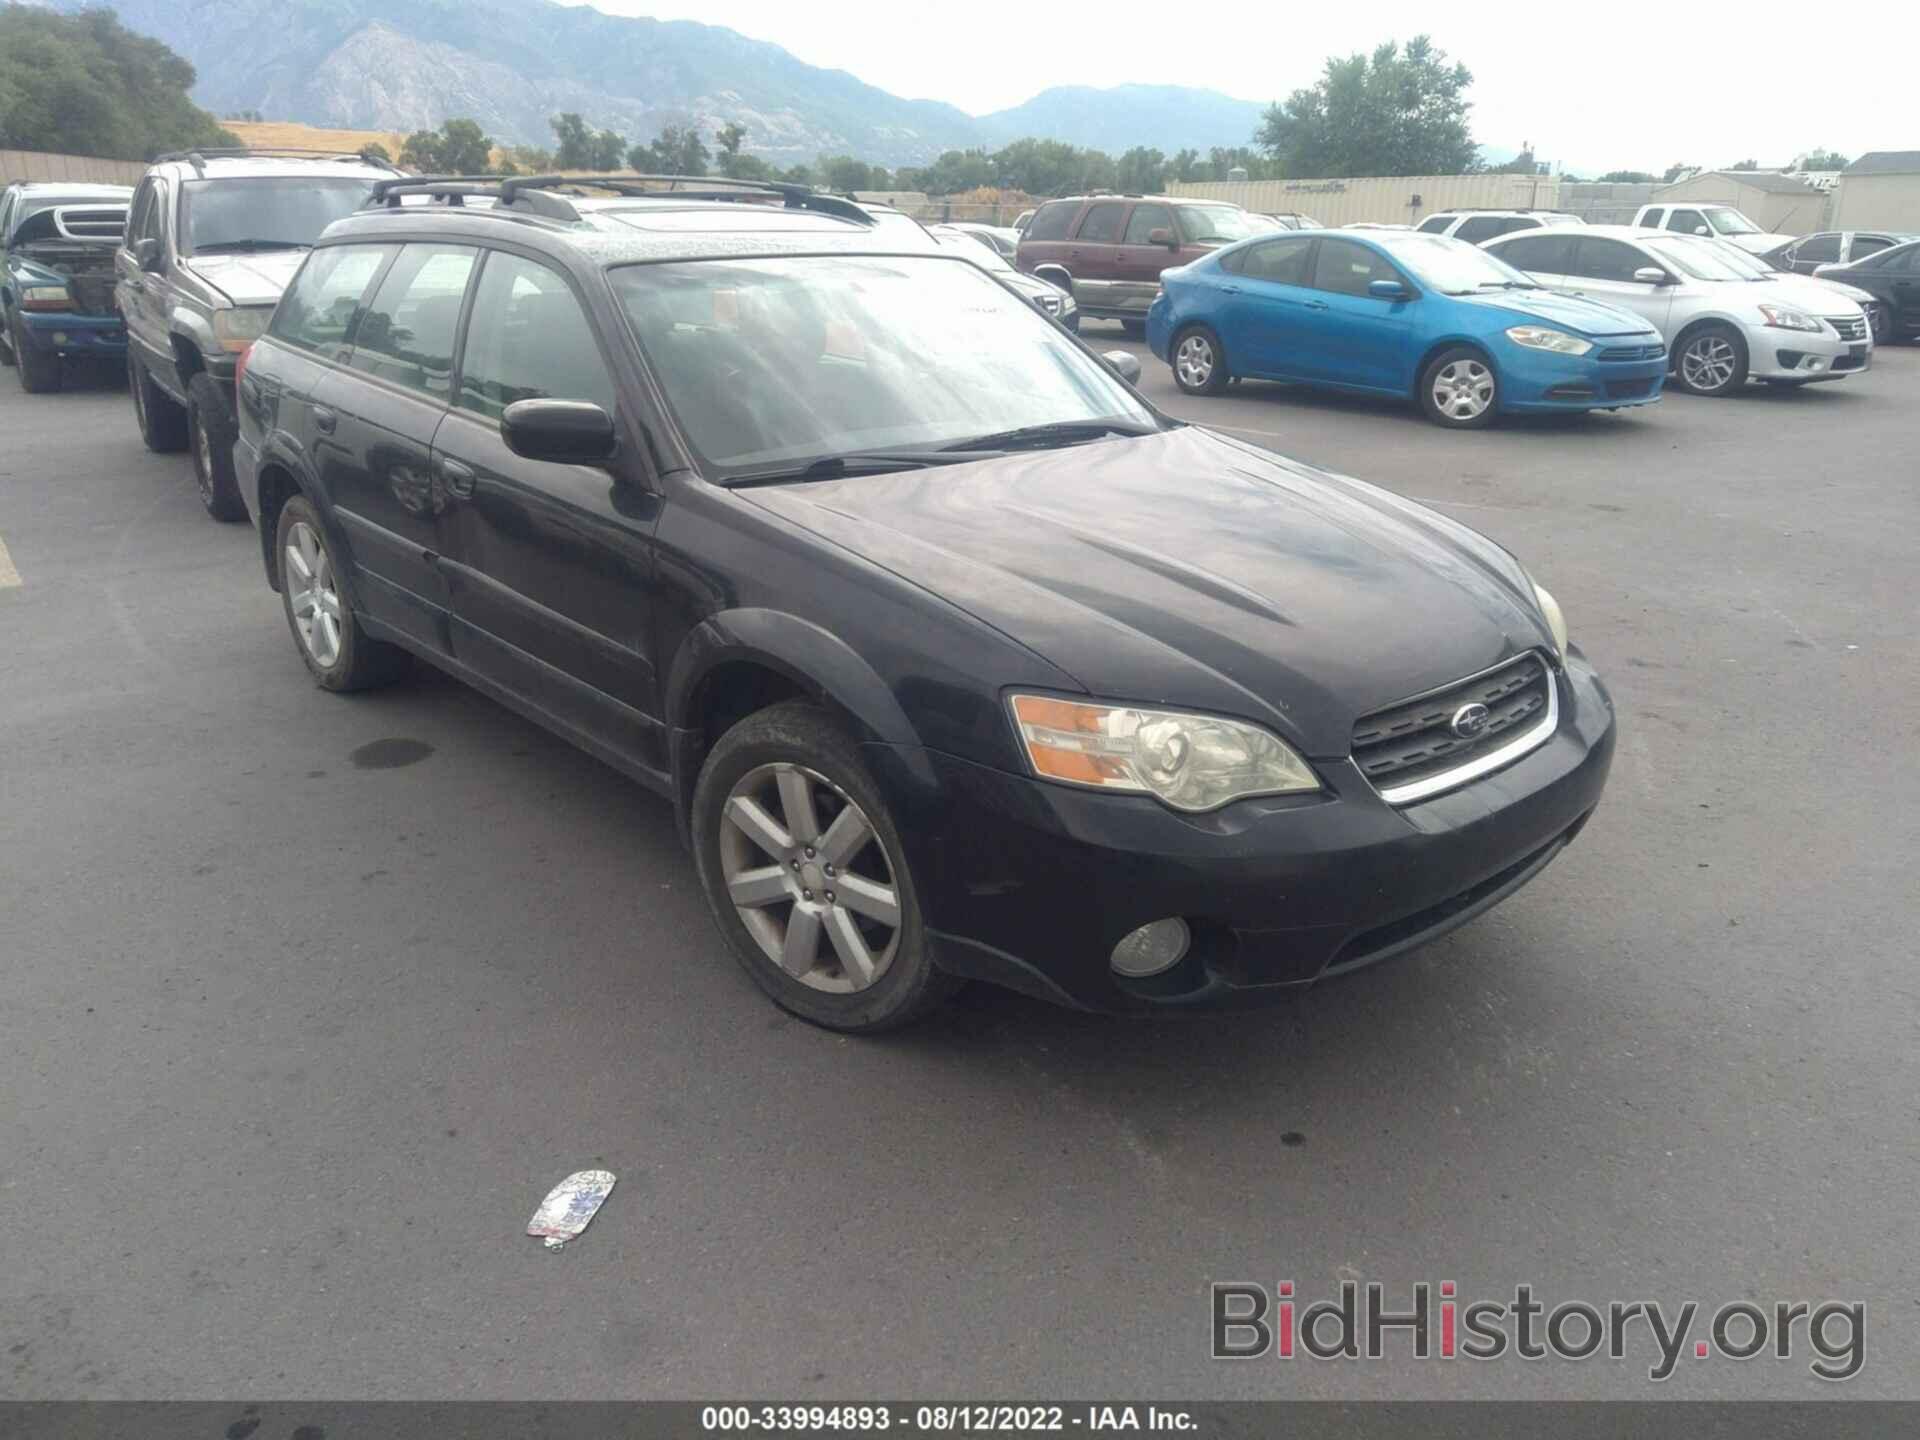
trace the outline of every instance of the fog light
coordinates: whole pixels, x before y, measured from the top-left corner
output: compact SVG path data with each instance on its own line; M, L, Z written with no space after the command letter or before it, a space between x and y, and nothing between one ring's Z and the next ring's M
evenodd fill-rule
M1808 361L1807 368L1811 372L1816 372L1825 368L1825 363L1822 359L1816 358L1812 358Z
M1190 945L1190 932L1185 920L1175 917L1152 922L1130 933L1115 946L1111 956L1111 968L1119 974L1131 978L1146 978L1167 970L1183 957Z
M66 332L55 331L52 335L52 343L57 346L66 345L68 338Z

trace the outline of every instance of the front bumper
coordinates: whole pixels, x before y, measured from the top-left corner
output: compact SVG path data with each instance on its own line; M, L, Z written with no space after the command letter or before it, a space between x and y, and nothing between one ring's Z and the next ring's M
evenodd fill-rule
M1119 1012L1150 1012L1256 1003L1414 947L1473 917L1529 881L1575 836L1598 803L1610 765L1615 735L1612 702L1595 673L1576 650L1557 675L1563 716L1553 739L1505 768L1461 788L1397 810L1383 802L1349 759L1317 766L1329 789L1319 795L1242 801L1205 816L1182 816L1147 798L1108 796L1024 778L943 755L928 755L942 791L936 812L915 815L900 828L941 966L1079 1008ZM1123 980L1108 966L1113 945L1138 926L1171 915L1186 918L1195 941L1173 970L1144 981ZM876 745L869 752L889 791L911 792L905 756Z
M1658 344L1655 336L1644 346L1598 342L1587 356L1574 356L1530 349L1507 342L1500 363L1503 394L1502 409L1509 411L1574 411L1647 405L1660 400L1668 363L1664 352L1639 360L1604 360L1598 357L1610 349L1649 349Z
M1787 379L1805 382L1835 380L1871 369L1873 354L1872 340L1846 342L1831 334L1820 334L1768 326L1755 326L1745 329L1749 352L1749 376L1755 379Z
M123 359L127 348L125 324L119 315L98 316L56 311L28 312L18 311L25 339L38 350L68 358L96 357Z

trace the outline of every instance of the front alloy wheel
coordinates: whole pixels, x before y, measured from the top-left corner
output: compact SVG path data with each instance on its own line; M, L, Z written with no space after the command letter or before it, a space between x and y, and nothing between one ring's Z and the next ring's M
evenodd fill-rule
M1420 403L1428 418L1447 428L1465 429L1483 427L1492 421L1498 409L1498 381L1487 358L1481 352L1462 346L1443 351L1428 363L1420 384Z
M1713 325L1696 332L1683 343L1676 361L1676 375L1685 390L1703 396L1721 396L1739 388L1747 379L1747 361L1739 338L1725 326Z

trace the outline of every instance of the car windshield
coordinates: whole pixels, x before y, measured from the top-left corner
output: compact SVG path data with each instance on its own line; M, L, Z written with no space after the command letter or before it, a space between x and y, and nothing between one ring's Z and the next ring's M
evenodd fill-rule
M1177 207L1182 232L1189 241L1199 243L1229 243L1260 233L1267 233L1268 227L1247 212L1236 207L1221 205L1182 205Z
M1717 249L1709 244L1678 238L1663 238L1643 241L1649 250L1665 263L1692 279L1713 282L1746 281L1752 276L1718 253Z
M291 176L188 181L184 187L181 227L187 253L309 247L329 224L354 212L368 199L373 180L344 177Z
M1756 234L1765 232L1737 210L1729 207L1705 207L1703 212L1713 230L1721 235Z
M1469 243L1442 236L1410 232L1403 235L1382 236L1384 250L1413 274L1423 285L1450 295L1470 294L1480 290L1538 287L1529 277L1491 253Z
M1719 258L1752 279L1769 280L1781 272L1761 258L1728 241L1715 238L1701 243L1708 245Z
M727 482L769 477L876 452L908 453L904 463L918 463L958 443L1035 427L1064 427L1047 443L1070 443L1107 433L1145 433L1161 424L1114 375L974 262L930 255L785 257L624 265L609 271L616 293L681 429L710 474Z

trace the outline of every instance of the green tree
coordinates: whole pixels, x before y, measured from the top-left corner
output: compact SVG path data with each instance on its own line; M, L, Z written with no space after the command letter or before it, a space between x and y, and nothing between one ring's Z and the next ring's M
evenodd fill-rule
M964 151L949 151L944 153L930 166L914 172L900 172L903 188L919 189L935 195L949 195L996 184L998 180L998 169L992 156L980 148Z
M389 164L393 163L393 157L382 142L374 141L362 147L358 153L363 160L374 162Z
M1501 164L1486 166L1486 173L1498 174L1536 175L1540 170L1533 150L1530 144L1526 144L1520 153L1511 160Z
M1214 180L1224 181L1231 178L1230 172L1237 168L1246 170L1248 179L1258 181L1276 177L1277 169L1273 164L1251 147L1211 147L1206 164Z
M1380 176L1465 173L1478 162L1469 124L1471 72L1461 63L1448 64L1446 55L1421 34L1402 47L1387 41L1371 54L1328 60L1321 81L1268 108L1255 140L1289 177Z
M1183 182L1194 181L1200 178L1200 171L1204 164L1195 148L1185 148L1178 151L1168 163L1168 170L1172 179Z
M1839 152L1822 148L1817 148L1808 152L1801 160L1798 168L1809 171L1825 171L1844 170L1849 164L1849 158Z
M1630 170L1615 170L1597 177L1600 183L1653 183L1659 178L1649 172Z
M635 145L628 153L627 159L631 167L642 172L695 177L706 176L710 154L696 127L667 126L650 145Z
M884 190L890 188L891 179L884 167L878 167L848 155L821 157L817 172L825 188L836 193L842 192Z
M1733 172L1755 172L1760 168L1756 160L1749 158L1736 163L1727 168Z
M236 137L187 98L196 78L193 67L163 44L123 28L110 9L90 9L66 16L36 6L9 4L0 9L0 147L144 160L163 150L240 144Z
M403 145L400 158L402 164L418 172L446 174L485 174L491 167L493 142L473 120L464 118L449 119L439 130L417 130L408 136Z
M730 122L716 131L717 154L724 168L726 162L737 157L746 134L745 128L734 122Z
M551 117L550 124L555 133L557 143L554 158L555 167L564 170L590 169L594 154L595 135L578 112L567 112Z
M1167 170L1166 156L1160 150L1146 147L1133 147L1119 157L1116 166L1118 189L1134 193L1151 194L1160 192L1164 187Z

